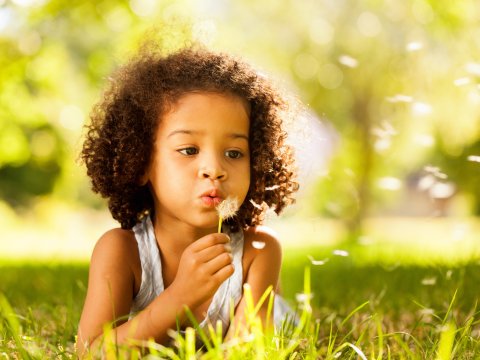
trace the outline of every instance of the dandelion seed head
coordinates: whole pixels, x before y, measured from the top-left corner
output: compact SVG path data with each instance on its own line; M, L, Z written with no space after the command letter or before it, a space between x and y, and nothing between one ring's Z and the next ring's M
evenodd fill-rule
M238 199L235 197L227 197L226 199L219 204L216 208L220 218L224 219L228 219L234 217L239 208Z

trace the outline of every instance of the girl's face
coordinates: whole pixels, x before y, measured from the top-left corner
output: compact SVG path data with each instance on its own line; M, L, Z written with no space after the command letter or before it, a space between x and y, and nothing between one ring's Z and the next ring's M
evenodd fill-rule
M154 201L156 220L167 226L173 222L180 222L196 228L208 229L217 227L218 217L215 207L220 202L228 197L237 197L239 205L243 203L250 185L249 128L249 110L247 104L239 97L227 94L199 92L185 94L177 101L170 111L162 116L157 130L152 161L147 174Z

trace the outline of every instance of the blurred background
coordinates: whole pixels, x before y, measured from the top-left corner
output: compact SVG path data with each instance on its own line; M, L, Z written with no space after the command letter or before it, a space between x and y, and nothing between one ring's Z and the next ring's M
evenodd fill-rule
M158 36L167 52L195 39L214 49L242 56L305 104L304 113L290 131L299 159L301 191L297 203L280 218L268 220L287 247L339 247L333 255L346 256L353 246L364 253L362 260L371 256L388 263L430 260L455 261L471 260L480 254L480 7L478 1L390 0L381 1L309 0L294 1L262 0L178 0L85 1L65 0L0 0L0 259L87 260L97 238L116 223L110 217L104 201L91 192L85 169L78 160L83 132L91 107L99 99L109 73L133 53L146 34Z

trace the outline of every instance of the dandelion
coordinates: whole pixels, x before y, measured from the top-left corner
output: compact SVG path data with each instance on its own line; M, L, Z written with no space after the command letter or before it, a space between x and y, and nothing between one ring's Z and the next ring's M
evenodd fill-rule
M216 208L217 211L219 216L218 230L219 234L221 232L223 220L225 220L234 217L239 207L238 200L237 198L227 197L226 199L219 204Z

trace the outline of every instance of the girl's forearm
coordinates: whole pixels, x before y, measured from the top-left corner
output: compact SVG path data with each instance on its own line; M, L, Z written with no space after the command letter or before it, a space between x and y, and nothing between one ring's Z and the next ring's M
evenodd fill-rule
M133 318L122 324L112 329L110 338L105 339L105 334L100 335L93 340L90 345L84 346L79 346L79 352L81 356L88 348L91 354L95 354L98 351L104 351L105 343L113 341L116 344L128 344L142 347L134 343L153 339L156 343L165 344L169 341L168 329L176 329L177 323L184 324L187 318L185 308L191 308L195 304L190 304L181 297L175 294L175 289L167 288L150 304ZM81 351L83 347L84 351Z

